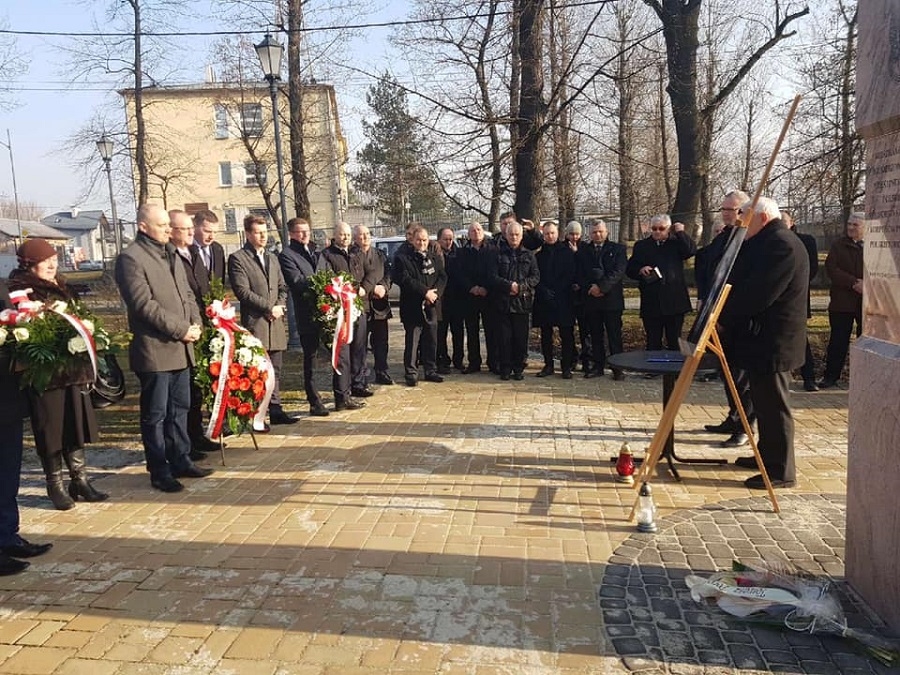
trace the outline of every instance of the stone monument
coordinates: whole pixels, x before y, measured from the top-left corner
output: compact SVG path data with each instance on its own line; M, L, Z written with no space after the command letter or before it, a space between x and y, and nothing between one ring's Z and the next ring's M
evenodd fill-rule
M866 226L864 256L863 335L851 348L851 378L849 404L848 470L845 574L849 583L894 631L900 632L900 441L900 0L867 0L858 4L859 42L857 69L857 129L866 141Z

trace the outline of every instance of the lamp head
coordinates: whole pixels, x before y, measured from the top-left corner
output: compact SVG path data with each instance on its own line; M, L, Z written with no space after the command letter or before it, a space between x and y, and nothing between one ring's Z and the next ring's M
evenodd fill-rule
M281 65L283 53L283 47L271 34L267 34L261 42L254 47L260 62L264 75L267 80L275 80L280 79L281 71Z

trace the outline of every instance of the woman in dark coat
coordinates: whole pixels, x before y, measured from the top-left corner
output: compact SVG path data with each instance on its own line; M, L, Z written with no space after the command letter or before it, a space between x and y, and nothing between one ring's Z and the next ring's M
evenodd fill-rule
M54 383L40 395L32 390L27 391L31 410L31 422L37 452L46 476L47 493L57 510L70 510L79 497L91 502L107 500L108 495L98 491L92 486L87 477L84 449L85 444L96 440L98 436L97 423L89 393L93 378L88 368L81 373L74 374L64 382ZM18 250L19 267L10 274L9 285L10 291L30 289L29 299L51 303L56 301L71 302L77 300L77 296L57 274L58 263L56 250L44 239L28 239ZM71 479L67 494L63 487L62 462L67 465Z

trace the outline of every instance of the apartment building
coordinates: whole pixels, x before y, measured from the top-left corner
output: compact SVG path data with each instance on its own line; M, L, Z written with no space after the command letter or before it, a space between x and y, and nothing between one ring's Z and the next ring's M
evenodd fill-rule
M279 203L271 98L267 82L244 84L209 82L199 85L160 86L143 89L147 165L149 173L150 200L162 204L168 209L179 208L191 213L208 208L218 215L222 231L219 239L228 250L234 250L242 244L242 220L249 213L264 215L271 222L264 195L268 192L272 206ZM303 89L304 148L312 226L320 242L343 215L347 198L346 164L347 148L340 126L334 88L327 84L308 84ZM290 155L287 96L282 93L279 97L286 199L288 219L295 214L290 168ZM123 90L129 131L135 133L134 90Z

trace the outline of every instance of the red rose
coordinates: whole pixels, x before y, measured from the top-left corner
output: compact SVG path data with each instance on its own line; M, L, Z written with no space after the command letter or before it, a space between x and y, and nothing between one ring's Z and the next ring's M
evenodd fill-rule
M239 363L232 363L229 367L229 377L238 377L243 375L244 370L243 366Z
M218 392L219 384L219 380L215 379L211 381L211 389L213 393L214 393Z
M328 304L322 304L320 307L320 311L324 314L328 313L331 309L331 306Z
M211 376L216 377L220 376L221 368L221 362L212 362L209 366L208 370Z
M252 365L247 372L248 376L251 381L256 381L259 377L260 372L258 368Z
M248 403L241 403L237 408L236 412L239 416L244 417L248 417L252 412L252 406Z
M239 390L240 384L240 379L235 377L227 379L227 386L230 391L234 391Z
M239 398L235 396L228 396L227 399L226 408L235 409L239 406L241 402Z
M251 381L247 378L240 378L239 390L243 392L244 391L248 391L251 387Z

